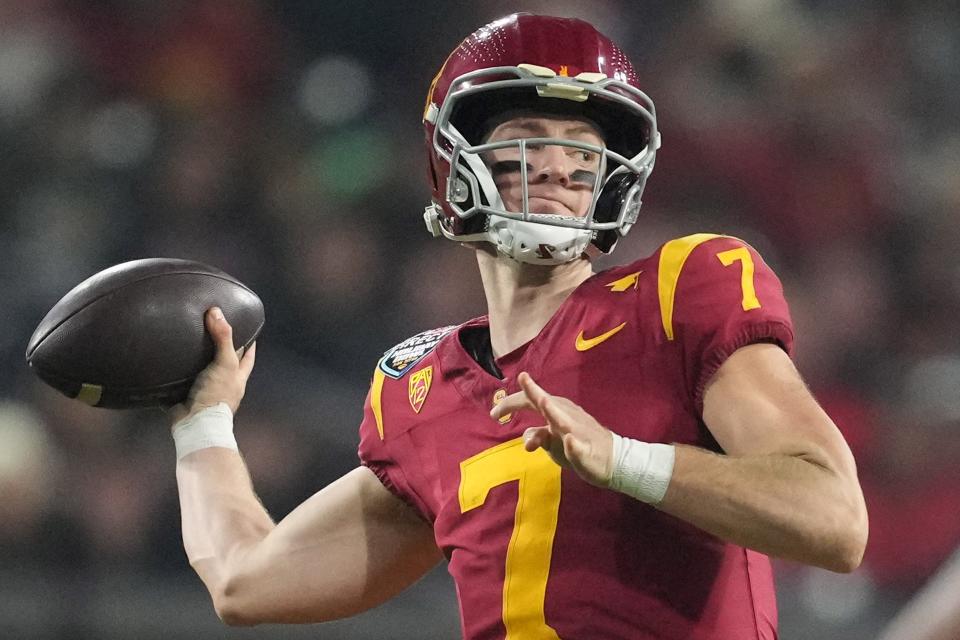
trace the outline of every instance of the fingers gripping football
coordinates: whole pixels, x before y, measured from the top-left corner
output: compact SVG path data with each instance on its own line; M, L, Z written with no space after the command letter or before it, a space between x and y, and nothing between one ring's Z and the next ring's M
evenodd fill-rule
M232 328L219 308L214 307L206 312L205 325L215 345L215 356L211 363L199 374L190 391L187 400L173 409L174 422L178 422L187 416L206 407L214 406L222 402L227 404L235 414L245 393L246 384L255 363L256 343L251 344L245 352L241 349L239 353L234 350Z
M491 415L496 418L524 409L535 411L547 421L545 425L528 429L524 434L525 448L530 452L542 447L557 464L572 469L584 480L596 486L605 487L609 485L613 464L612 457L613 439L610 431L604 427L588 413L567 398L550 395L525 372L517 378L522 390L505 398L492 410Z

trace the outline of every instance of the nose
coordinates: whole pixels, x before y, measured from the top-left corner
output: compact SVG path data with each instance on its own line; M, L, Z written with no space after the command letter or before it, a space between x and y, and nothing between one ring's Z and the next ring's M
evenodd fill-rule
M557 145L546 145L535 150L528 149L528 157L532 170L529 180L530 183L545 183L554 182L563 186L569 186L571 169L569 165L570 160L562 147Z

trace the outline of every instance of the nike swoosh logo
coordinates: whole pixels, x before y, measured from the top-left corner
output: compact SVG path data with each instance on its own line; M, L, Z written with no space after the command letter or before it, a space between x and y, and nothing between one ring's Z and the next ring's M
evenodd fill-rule
M593 338L585 338L582 329L576 339L575 346L577 350L582 352L593 348L607 340L620 331L628 323L624 322L610 330Z

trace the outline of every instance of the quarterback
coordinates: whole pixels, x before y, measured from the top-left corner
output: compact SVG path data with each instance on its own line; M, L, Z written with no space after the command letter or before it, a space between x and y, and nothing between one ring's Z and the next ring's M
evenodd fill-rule
M777 637L777 615L770 555L848 573L860 564L867 536L867 515L852 456L842 436L805 387L790 358L795 334L779 278L749 244L728 235L701 233L668 241L650 256L604 272L593 272L590 258L611 251L638 219L642 194L660 144L655 108L621 49L584 21L516 13L471 34L451 53L430 86L423 116L433 197L423 216L431 234L462 243L477 255L488 314L456 326L429 329L391 348L375 366L360 428L359 465L275 524L258 501L232 434L234 420L256 353L234 354L230 327L216 308L205 319L218 349L173 426L185 550L225 623L322 621L351 615L382 603L444 559L457 585L463 636L469 639L771 640Z

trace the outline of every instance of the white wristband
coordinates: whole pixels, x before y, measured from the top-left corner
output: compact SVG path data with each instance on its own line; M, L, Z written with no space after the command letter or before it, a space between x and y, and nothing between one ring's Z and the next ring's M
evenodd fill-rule
M672 476L675 458L675 447L671 445L645 442L620 436L613 432L613 470L609 487L648 504L657 505L663 499Z
M214 447L228 448L237 451L238 447L233 432L233 417L232 412L226 403L222 402L214 406L207 407L193 414L175 425L172 431L178 461L197 450Z

